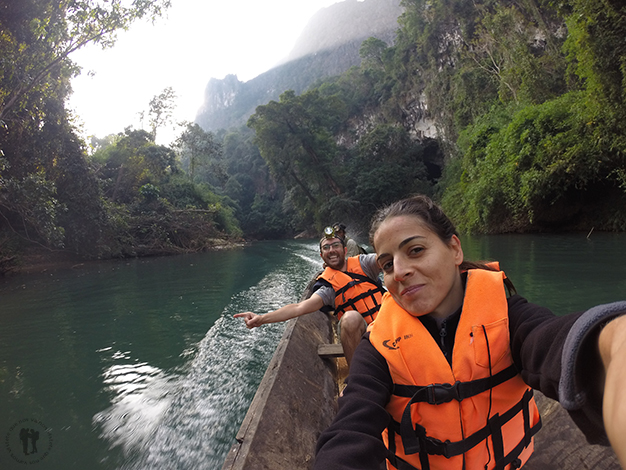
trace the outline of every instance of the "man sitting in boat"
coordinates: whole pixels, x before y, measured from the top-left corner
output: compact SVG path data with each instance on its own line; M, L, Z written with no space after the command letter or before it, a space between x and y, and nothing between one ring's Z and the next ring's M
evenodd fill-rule
M333 228L335 235L343 240L346 246L347 250L347 257L357 256L360 254L366 254L367 252L364 248L359 245L354 239L347 237L346 232L346 225L339 223L335 223L332 228Z
M347 258L347 249L343 239L339 237L331 227L327 227L325 235L320 241L320 255L324 262L325 269L313 287L314 292L309 298L298 303L287 305L263 315L247 312L235 314L234 318L243 318L247 327L251 329L269 323L281 322L319 310L334 310L339 320L339 331L345 357L349 367L356 348L369 323L373 321L378 313L384 289L379 278L380 268L377 263L375 254L366 254Z

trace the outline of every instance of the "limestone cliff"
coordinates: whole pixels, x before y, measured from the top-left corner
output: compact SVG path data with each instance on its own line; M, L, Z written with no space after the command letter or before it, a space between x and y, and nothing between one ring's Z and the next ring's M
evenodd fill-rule
M287 90L293 90L299 95L316 81L322 78L341 74L353 66L360 64L359 50L363 41L370 37L376 37L391 45L398 27L397 18L403 12L399 0L346 0L323 9L313 16L297 40L292 51L282 64L246 82L239 81L235 75L229 75L223 79L211 78L205 91L205 99L196 117L196 122L208 131L243 125L258 106L279 99L280 94Z

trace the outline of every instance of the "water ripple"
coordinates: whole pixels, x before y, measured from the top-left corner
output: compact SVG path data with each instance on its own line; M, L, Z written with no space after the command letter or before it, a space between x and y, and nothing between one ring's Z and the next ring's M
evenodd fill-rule
M124 454L124 463L121 468L126 470L161 469L220 468L277 344L286 324L267 325L249 331L241 320L233 318L233 314L248 309L261 313L297 300L310 277L320 265L311 263L311 271L302 268L302 263L295 262L271 273L254 286L233 296L223 313L199 343L194 354L184 369L170 374L142 362L114 364L105 371L103 378L114 398L110 407L94 417L94 424L101 429L101 437L109 442L111 447L122 446ZM113 354L119 360L125 356L119 351Z

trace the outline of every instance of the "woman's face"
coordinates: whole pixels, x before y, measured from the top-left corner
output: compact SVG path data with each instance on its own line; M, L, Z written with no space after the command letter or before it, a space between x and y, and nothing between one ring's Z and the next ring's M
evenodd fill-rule
M463 260L463 254L459 238L453 236L449 242L445 243L416 216L397 216L385 220L375 233L373 242L378 256L377 261L383 272L386 287L397 303L414 316L429 314L442 319L456 311L462 304L464 292L458 267Z

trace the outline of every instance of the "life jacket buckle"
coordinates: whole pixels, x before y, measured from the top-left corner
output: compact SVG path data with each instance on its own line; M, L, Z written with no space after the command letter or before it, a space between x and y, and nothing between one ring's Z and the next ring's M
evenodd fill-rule
M463 398L460 393L460 386L461 382L458 381L453 384L432 384L428 386L427 402L432 405L436 405L446 403L455 399L460 402Z
M450 447L451 441L449 440L447 440L442 443L443 445L443 454L446 459L450 459L450 458L455 455L451 452L451 445Z

